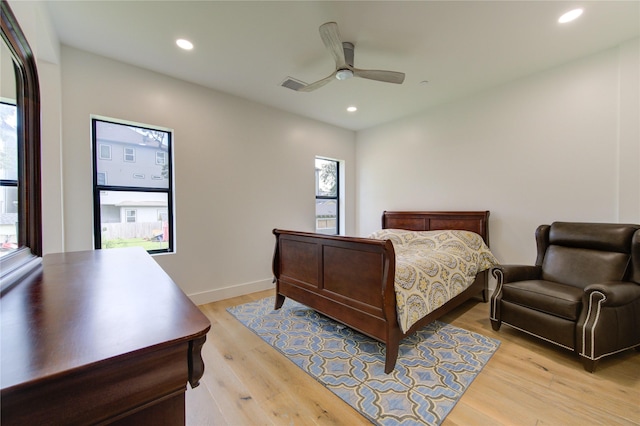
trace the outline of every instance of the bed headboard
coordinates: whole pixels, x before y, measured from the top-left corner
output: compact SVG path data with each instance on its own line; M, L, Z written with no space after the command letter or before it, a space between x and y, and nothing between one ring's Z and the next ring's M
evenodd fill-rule
M489 225L488 221L490 213L489 211L460 211L434 212L412 211L384 211L382 217L382 229L402 229L418 231L441 230L465 230L474 232L480 235L489 246Z

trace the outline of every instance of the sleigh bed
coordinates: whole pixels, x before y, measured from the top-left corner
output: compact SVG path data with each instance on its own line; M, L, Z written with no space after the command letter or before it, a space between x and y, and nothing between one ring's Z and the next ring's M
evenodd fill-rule
M401 230L422 231L454 230L456 234L468 235L462 231L470 231L479 235L486 244L485 248L488 253L489 234L488 223L489 211L435 212L386 212L382 215L382 231L372 234L372 238L344 237L274 229L276 240L273 262L273 270L276 281L276 297L275 308L279 309L288 297L385 344L386 348L385 372L389 373L394 369L401 340L450 311L472 297L480 295L485 303L488 299L488 269L466 278L467 282L459 293L444 301L442 305L408 324L399 322L396 289L396 269L400 270L401 246L399 238L412 240L413 236ZM419 236L437 234L436 238L451 238L432 232L415 234Z

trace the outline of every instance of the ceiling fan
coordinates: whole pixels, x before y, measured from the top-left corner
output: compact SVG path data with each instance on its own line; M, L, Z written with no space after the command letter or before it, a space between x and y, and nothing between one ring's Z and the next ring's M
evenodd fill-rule
M311 92L329 83L334 80L345 80L352 77L356 77L385 82L399 84L403 83L406 74L400 72L379 70L369 70L359 69L354 67L354 44L347 42L342 42L339 35L337 23L333 22L327 22L319 27L320 36L325 46L330 52L334 58L336 65L336 70L330 75L318 81L306 85L302 84L283 85L299 92Z

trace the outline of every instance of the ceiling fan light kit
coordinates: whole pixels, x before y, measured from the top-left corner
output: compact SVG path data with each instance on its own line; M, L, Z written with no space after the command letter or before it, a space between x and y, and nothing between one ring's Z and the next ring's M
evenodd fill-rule
M338 30L338 25L334 22L328 22L320 26L319 30L322 41L334 58L336 66L335 71L330 75L318 81L306 85L296 84L283 84L287 82L297 81L290 77L281 85L296 91L303 92L308 92L313 91L335 80L346 80L352 77L356 77L396 84L402 84L405 77L404 73L394 71L374 70L368 70L358 69L354 67L354 44L347 42L342 42Z
M337 80L345 80L350 78L353 77L354 73L349 69L342 69L336 71L335 75Z

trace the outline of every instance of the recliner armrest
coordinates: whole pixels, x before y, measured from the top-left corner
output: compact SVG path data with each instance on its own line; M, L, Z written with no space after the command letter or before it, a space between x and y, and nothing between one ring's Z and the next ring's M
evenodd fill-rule
M520 281L540 279L542 270L541 266L521 265L499 265L491 269L492 276L497 279L499 283L506 283Z
M492 327L496 331L500 328L501 320L501 304L503 292L502 289L504 283L528 280L535 280L540 278L542 269L541 266L519 265L499 265L490 269L493 276L497 281L496 287L491 297L490 312L490 316Z
M625 305L635 300L640 299L640 285L633 282L623 281L619 281L615 282L607 282L588 285L584 290L583 300L586 306L588 305L593 293L600 293L604 297L601 302L602 306L612 307Z

